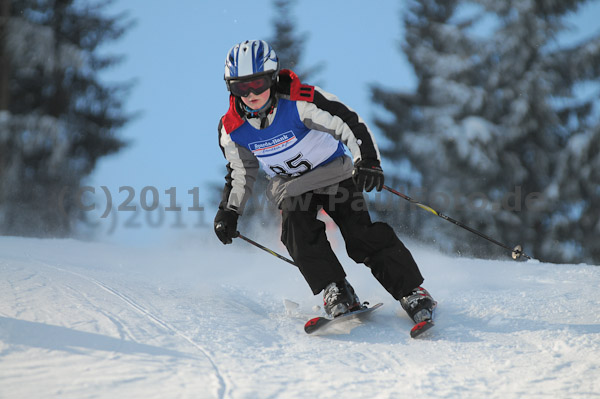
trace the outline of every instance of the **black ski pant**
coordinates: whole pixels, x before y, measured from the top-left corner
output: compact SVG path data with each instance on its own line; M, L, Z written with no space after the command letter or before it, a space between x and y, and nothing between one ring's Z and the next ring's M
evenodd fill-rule
M348 256L358 263L364 263L370 268L373 275L392 296L398 300L422 284L423 278L411 254L388 224L380 222L372 222L368 212L363 194L359 192L351 179L340 182L337 193L329 195L310 192L295 197L287 198L282 205L282 234L281 239L315 295L322 291L329 283L343 280L347 275L333 251L326 236L325 224L316 217L321 208L332 218L339 228L344 239Z

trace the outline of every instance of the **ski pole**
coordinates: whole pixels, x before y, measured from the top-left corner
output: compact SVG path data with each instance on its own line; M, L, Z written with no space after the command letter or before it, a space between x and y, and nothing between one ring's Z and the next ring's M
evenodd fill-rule
M400 197L433 214L479 236L507 250L511 251L511 255L514 260L518 259L522 256L528 259L532 258L525 253L524 253L521 245L518 245L511 249L510 247L458 221L435 210L427 205L423 204L404 194L385 185L382 188Z
M297 267L297 265L291 260L262 245L254 241L249 238L244 236L238 232L237 233L236 238L240 238L253 245L269 253L274 256L291 264Z

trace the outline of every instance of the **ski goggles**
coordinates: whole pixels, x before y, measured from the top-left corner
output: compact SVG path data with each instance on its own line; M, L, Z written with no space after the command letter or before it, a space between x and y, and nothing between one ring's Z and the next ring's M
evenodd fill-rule
M248 96L251 92L257 95L262 93L271 87L272 83L272 75L264 75L257 78L250 80L233 80L229 81L229 89L232 94L236 96L243 97Z

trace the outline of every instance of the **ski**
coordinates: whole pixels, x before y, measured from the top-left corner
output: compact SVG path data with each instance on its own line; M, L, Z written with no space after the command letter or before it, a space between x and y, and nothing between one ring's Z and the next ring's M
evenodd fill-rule
M434 326L434 321L432 320L426 320L421 322L414 325L410 332L410 336L413 338L417 338L418 337L422 334L427 331L432 327Z
M430 329L435 325L433 318L435 313L435 309L437 306L437 302L434 301L433 308L431 312L431 318L417 322L415 320L415 325L411 328L410 335L413 338L417 338Z
M317 335L338 334L348 334L352 329L361 324L370 316L373 311L381 307L384 303L379 303L370 307L369 308L367 302L360 309L346 313L332 319L325 317L318 317L311 319L305 324L304 329L307 334Z

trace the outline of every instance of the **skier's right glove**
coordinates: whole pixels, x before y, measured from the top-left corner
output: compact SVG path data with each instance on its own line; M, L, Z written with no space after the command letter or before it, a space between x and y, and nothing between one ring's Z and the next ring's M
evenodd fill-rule
M237 222L239 215L235 211L219 209L216 215L214 222L214 230L216 234L220 241L224 244L231 244L233 239L233 238L237 237Z
M375 188L377 191L381 191L384 184L384 175L380 165L380 161L376 159L372 159L367 158L355 162L352 178L358 190L370 192Z

